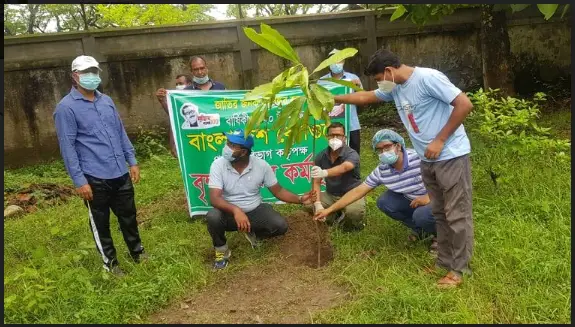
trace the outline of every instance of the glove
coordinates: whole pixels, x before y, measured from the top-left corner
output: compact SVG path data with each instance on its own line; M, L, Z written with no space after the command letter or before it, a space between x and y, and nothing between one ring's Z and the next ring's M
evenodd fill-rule
M324 208L320 201L318 201L314 203L314 212L317 212L321 210L324 210Z
M311 177L314 178L324 178L328 176L328 174L327 170L324 170L317 166L313 166L311 170Z

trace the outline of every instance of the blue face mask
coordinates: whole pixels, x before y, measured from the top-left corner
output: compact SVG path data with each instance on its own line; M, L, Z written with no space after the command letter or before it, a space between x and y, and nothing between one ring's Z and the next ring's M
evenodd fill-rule
M207 75L201 78L194 76L193 77L193 81L197 84L202 85L208 82L209 80L209 76Z
M398 155L392 150L381 153L379 156L379 159L382 164L387 164L392 165L396 163L398 159Z
M331 72L333 72L335 74L339 74L343 72L343 64L341 63L334 63L336 64L331 64L330 67Z
M222 150L222 157L231 162L234 162L237 158L234 157L233 154L234 151L227 145L225 145Z
M79 75L79 85L83 88L87 90L94 90L98 87L101 82L101 79L98 74L92 73L87 73Z

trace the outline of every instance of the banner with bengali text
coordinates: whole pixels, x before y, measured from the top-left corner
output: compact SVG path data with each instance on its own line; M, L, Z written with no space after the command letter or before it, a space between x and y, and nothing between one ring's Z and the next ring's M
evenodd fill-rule
M205 214L211 207L208 194L209 170L212 162L221 156L222 149L226 142L225 132L229 132L246 126L248 119L259 103L259 100L246 101L242 100L247 91L243 90L208 91L168 90L167 96L171 127L177 149L178 157L190 212L190 216ZM301 195L311 189L310 171L314 161L313 144L315 138L315 150L316 154L327 147L327 141L325 137L326 127L325 121L315 121L315 132L312 118L310 118L308 131L301 143L294 144L288 156L284 156L284 136L270 129L279 112L278 108L288 103L292 97L303 95L300 88L283 91L277 95L275 104L268 113L268 119L252 131L255 141L251 154L267 161L274 171L280 185L294 193ZM343 123L349 137L349 106L336 103L330 114L332 122L337 121ZM321 83L334 95L350 93L350 88L331 83ZM267 188L262 187L262 197L265 202L280 203Z

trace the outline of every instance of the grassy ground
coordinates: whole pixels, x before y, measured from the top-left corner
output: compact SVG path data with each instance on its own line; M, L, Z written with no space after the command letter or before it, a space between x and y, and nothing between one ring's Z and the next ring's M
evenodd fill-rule
M333 323L570 323L571 305L570 201L571 195L570 162L556 162L544 157L515 158L504 149L487 150L472 139L475 235L474 274L458 290L438 291L433 284L438 277L425 274L420 267L431 263L424 244L406 245L408 230L378 211L374 202L384 188L377 189L368 196L368 228L357 234L332 233L332 238L336 251L336 258L328 268L334 281L351 289L354 299L340 307L321 313L314 317L314 322ZM145 265L134 265L130 263L116 223L112 218L112 229L121 263L128 274L124 279L113 278L103 272L88 226L87 212L78 198L58 207L40 210L22 218L4 221L4 323L134 323L146 321L146 317L178 296L196 292L217 280L204 261L211 245L204 224L199 221L190 222L181 199L183 192L177 162L166 154L142 163L142 181L136 188L136 198L141 218L150 222L140 228L143 241L153 259ZM52 164L4 173L6 187L41 181L70 183L60 162ZM244 246L235 255L235 260L225 273L232 274L249 266L261 264L266 257L274 254L273 249L250 251ZM486 151L498 159L508 182L495 188L486 171ZM369 150L369 139L374 130L363 129L362 176L367 176L377 159ZM570 112L559 112L546 119L555 122L571 121ZM285 214L297 207L285 205L277 208ZM235 232L230 238L230 243L239 242ZM563 130L557 130L557 135L567 135Z

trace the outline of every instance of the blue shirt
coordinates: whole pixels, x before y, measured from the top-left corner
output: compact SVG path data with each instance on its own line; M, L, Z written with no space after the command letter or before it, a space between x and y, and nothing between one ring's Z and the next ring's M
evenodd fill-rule
M69 94L64 97L58 104L54 113L54 117L60 150L67 170L75 186L79 187L88 184L84 174L103 179L111 179L123 176L128 172L126 162L131 166L136 165L135 151L127 135L113 101L109 96L96 91L94 102L87 100L74 86Z
M444 74L434 69L415 67L414 71L405 83L396 85L389 94L378 89L374 93L381 101L394 101L400 117L408 132L413 145L421 160L432 162L437 161L442 161L462 156L471 152L469 140L462 123L446 141L438 159L432 160L425 158L424 154L428 144L432 142L447 122L453 110L450 104L462 91L450 82ZM419 132L415 132L408 119L408 111L412 111Z
M208 81L212 83L210 90L225 90L225 86L221 83L210 79ZM201 90L200 87L200 85L194 82L193 83L185 88L185 90Z
M418 154L412 149L403 149L403 168L401 172L397 171L392 165L382 164L375 168L367 178L364 183L370 187L373 188L383 184L388 189L397 193L401 193L406 197L412 200L420 196L427 194L421 175L420 166L421 161Z
M360 129L360 125L357 113L357 110L356 105L350 105L350 126L349 130L352 131L358 130ZM359 80L359 77L355 74L344 71L343 73L342 80L351 81L356 79ZM320 79L331 78L331 73L328 73L320 78ZM360 87L362 87L360 81Z

